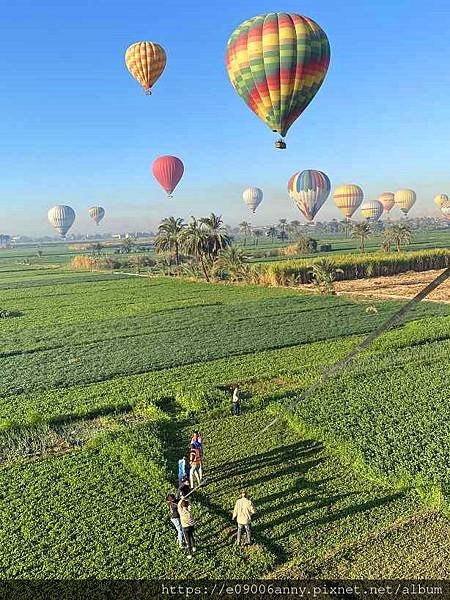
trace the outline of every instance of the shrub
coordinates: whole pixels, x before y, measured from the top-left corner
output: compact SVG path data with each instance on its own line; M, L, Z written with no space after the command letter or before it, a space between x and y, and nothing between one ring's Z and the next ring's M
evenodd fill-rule
M97 267L97 259L91 256L83 255L77 255L72 259L71 263L71 267L75 269L92 270Z

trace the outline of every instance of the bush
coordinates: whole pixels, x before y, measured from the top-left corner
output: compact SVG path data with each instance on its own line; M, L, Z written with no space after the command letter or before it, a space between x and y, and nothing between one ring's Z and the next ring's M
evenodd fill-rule
M71 267L75 269L92 270L96 268L98 263L97 259L91 256L83 255L77 255L72 259L71 263Z
M333 256L330 260L333 264L336 270L340 270L337 280L349 280L367 277L389 276L410 271L423 271L447 268L450 264L450 250L444 249L435 249L412 252L390 253L374 253L362 256L349 254ZM295 280L302 284L312 283L311 268L318 259L311 260L301 259L261 265L259 282L271 285L286 285Z

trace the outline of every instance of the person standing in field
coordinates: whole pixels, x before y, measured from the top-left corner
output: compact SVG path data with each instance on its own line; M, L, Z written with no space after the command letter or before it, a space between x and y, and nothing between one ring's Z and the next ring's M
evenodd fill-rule
M181 483L185 477L189 478L189 469L190 471L189 462L189 453L187 453L183 458L178 461L178 476L179 484L182 484Z
M190 453L190 485L193 490L194 486L194 475L196 479L199 486L202 480L202 450L192 443Z
M235 417L236 416L240 415L241 410L240 393L239 387L237 384L233 391L232 408L232 413Z
M167 502L170 514L170 519L175 528L177 532L178 540L178 544L181 549L183 542L183 531L181 523L180 516L178 509L177 501L174 494L169 494L167 497Z
M203 450L202 439L201 434L197 431L195 431L191 439L191 447L194 446L199 449L200 449L202 456L203 454Z
M250 524L252 516L255 514L255 510L251 501L247 496L245 491L243 490L239 499L236 501L232 518L237 520L237 541L236 543L239 547L240 543L242 530L244 528L246 532L248 540L248 544L251 545L251 531Z
M188 558L191 559L193 554L196 550L194 536L194 520L192 514L192 506L189 500L185 499L181 499L178 503L178 510L180 517L181 524L184 536L188 551Z
M178 495L177 497L178 499L186 497L189 494L191 490L189 479L185 476L180 483L178 490Z

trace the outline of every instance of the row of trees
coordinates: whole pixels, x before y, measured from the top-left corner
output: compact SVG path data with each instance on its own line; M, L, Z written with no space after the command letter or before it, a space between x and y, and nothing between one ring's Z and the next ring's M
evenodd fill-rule
M411 243L412 233L410 226L407 224L401 223L399 224L392 224L383 231L382 240L382 250L386 252L390 252L392 246L395 246L397 252L400 252L402 245ZM352 228L352 236L359 239L361 252L365 252L365 245L367 238L371 236L373 232L372 227L367 223L357 223Z

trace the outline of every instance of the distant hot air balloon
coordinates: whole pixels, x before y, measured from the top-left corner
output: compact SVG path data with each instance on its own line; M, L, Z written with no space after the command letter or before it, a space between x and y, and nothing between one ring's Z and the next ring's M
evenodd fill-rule
M385 192L379 196L378 200L382 205L385 213L389 213L394 206L395 204L394 193L390 192Z
M100 222L103 218L105 214L105 209L99 206L95 206L88 209L89 216L94 220L98 226Z
M143 41L132 44L126 51L125 58L126 65L128 70L131 74L142 86L147 95L151 95L151 88L160 76L164 69L166 64L166 54L163 48L159 44L147 41Z
M436 196L435 195L434 201L437 206L439 209L442 208L442 207L444 203L449 201L449 199L448 195L444 194L440 194Z
M448 220L450 220L450 201L447 200L442 204L441 209L442 215Z
M263 199L263 194L262 190L256 187L249 187L244 190L243 195L243 199L245 203L252 211L254 213L259 205Z
M374 222L378 221L382 215L384 210L383 204L378 200L370 200L372 201L367 201L362 204L360 208L361 214L363 218L369 221Z
M313 170L307 170L293 174L288 183L288 191L290 196L294 201L300 211L309 222L311 222L325 202L329 195L331 188L331 184L327 175L321 171Z
M406 216L416 201L416 194L413 190L409 189L401 189L395 193L395 203L401 210Z
M253 112L273 131L284 137L291 126L311 102L324 81L330 61L330 48L328 38L320 26L311 19L297 14L281 13L269 13L254 17L242 23L229 38L226 55L226 67L232 84L239 95ZM280 139L275 145L280 148L286 148L285 143Z
M184 166L182 161L178 157L167 155L157 158L154 162L152 168L153 175L167 193L169 197L172 197L172 193L182 177L184 172Z
M72 225L75 219L75 212L70 206L62 205L56 205L48 211L48 219L53 228L57 231L60 236L64 238Z
M335 204L346 218L349 220L362 203L364 196L362 189L357 184L345 184L338 187L334 190L333 197Z

